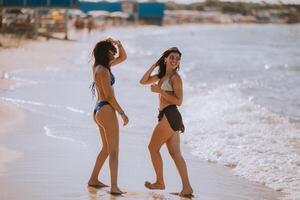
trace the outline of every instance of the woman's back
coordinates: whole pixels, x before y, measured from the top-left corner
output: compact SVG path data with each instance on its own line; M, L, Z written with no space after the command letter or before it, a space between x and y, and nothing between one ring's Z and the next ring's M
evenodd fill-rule
M103 70L109 70L104 67L100 65L96 65L98 66L93 67L93 72L95 85L95 89L97 92L97 100L101 101L104 100L105 100L104 89L101 84L101 80L98 78L96 78L100 76L96 76ZM106 80L109 81L111 83L111 87L113 85L115 81L114 78L113 74L110 72L109 71L110 75L110 80ZM112 88L113 90L113 87Z

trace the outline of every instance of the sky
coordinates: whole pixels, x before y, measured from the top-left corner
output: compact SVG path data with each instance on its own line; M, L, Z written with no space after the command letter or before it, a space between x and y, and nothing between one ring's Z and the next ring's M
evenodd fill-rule
M219 1L241 2L256 2L261 3L263 2L276 4L280 3L291 4L300 4L300 0L221 0ZM178 3L184 3L189 4L187 3L202 2L206 0L171 0L171 1L174 1ZM159 0L157 1L164 2L170 1L170 0L163 0ZM81 0L84 1L101 1L99 0ZM121 1L119 0L106 0L109 1L113 2L116 1ZM143 2L148 0L137 0Z

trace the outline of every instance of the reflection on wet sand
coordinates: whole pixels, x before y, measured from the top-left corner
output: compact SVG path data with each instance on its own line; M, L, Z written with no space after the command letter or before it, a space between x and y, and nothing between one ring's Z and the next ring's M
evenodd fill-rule
M104 197L108 197L105 199L113 200L117 200L121 198L124 199L141 199L158 200L162 200L173 199L169 197L168 198L165 194L161 194L153 192L146 193L140 192L126 192L125 194L121 195L114 195L110 194L108 190L99 189L92 187L88 187L89 195L90 200L98 200ZM190 198L180 197L175 198L178 199L183 200L187 200Z

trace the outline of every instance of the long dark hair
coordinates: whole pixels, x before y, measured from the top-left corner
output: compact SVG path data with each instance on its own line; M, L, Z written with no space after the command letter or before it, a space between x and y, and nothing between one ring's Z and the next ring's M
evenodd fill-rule
M94 68L99 65L100 65L106 68L110 71L110 65L109 52L110 50L114 52L115 54L117 51L117 50L113 44L109 41L108 40L104 40L99 42L95 45L95 46L92 52L94 60L93 68ZM94 80L90 86L90 87L93 97L95 97L95 82Z
M158 77L161 78L165 75L166 71L166 67L165 58L169 56L172 53L178 53L181 59L181 53L177 47L173 47L168 49L162 54L162 55L157 62L157 64L159 67L158 73ZM176 69L178 72L179 68L179 64L178 67Z
M105 40L98 42L95 46L93 50L93 52L94 62L93 67L95 67L99 65L101 65L106 68L110 71L110 70L109 61L110 63L109 56L109 52L110 50L114 52L115 54L117 51L117 50L113 44L109 41Z

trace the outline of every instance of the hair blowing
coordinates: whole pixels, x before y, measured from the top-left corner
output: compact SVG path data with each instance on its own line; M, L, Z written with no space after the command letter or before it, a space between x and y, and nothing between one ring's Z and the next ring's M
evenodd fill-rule
M110 50L114 52L116 52L117 51L114 45L109 41L104 40L97 43L94 48L93 51L94 62L93 67L100 65L106 68L110 71L110 67L109 62L110 62L109 57L109 52Z
M99 65L100 65L106 68L110 71L110 66L109 61L110 63L109 56L108 57L109 53L110 50L114 52L116 52L117 51L115 47L110 41L105 40L97 43L94 48L92 53L94 58L94 62L93 67L94 68ZM95 97L95 81L93 81L93 82L90 86L90 87L93 97Z
M166 71L166 67L165 58L166 58L172 53L178 53L181 58L182 53L181 55L181 53L178 49L177 47L173 47L171 48L166 50L162 55L157 62L157 64L159 67L158 73L158 77L161 78L165 75ZM179 70L179 64L178 67L177 66L176 70Z

